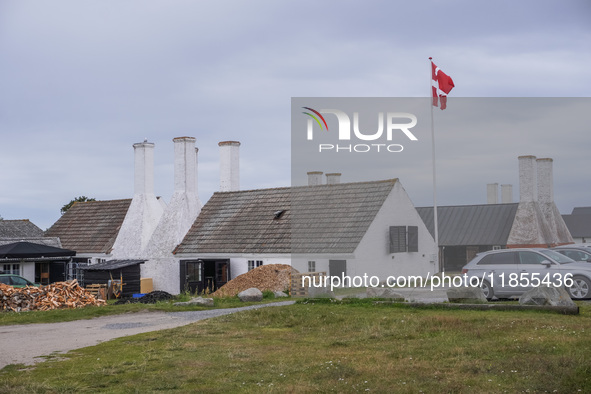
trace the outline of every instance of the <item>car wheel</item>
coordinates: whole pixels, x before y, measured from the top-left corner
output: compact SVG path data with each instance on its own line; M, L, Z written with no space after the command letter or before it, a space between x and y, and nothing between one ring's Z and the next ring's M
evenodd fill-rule
M482 283L481 288L486 299L490 301L494 296L494 292L493 289L488 281L484 280Z
M567 290L572 299L576 299L578 300L587 298L590 296L591 288L591 281L585 277L579 276L575 276L573 279L573 285L567 288Z

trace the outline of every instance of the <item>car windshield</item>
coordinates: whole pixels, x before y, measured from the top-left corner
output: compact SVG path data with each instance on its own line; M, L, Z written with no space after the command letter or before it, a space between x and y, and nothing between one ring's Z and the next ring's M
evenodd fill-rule
M539 252L549 257L553 260L561 264L569 263L573 263L576 261L562 254L552 250L540 250Z

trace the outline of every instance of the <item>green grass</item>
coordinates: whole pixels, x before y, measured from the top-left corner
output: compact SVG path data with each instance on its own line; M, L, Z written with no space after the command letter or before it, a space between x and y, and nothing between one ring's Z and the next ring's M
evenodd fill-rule
M565 392L591 392L591 306L581 304L581 315L571 316L534 312L460 311L456 310L414 309L402 304L373 304L359 301L346 304L303 302L291 306L247 311L199 322L175 329L122 338L69 353L66 360L51 360L30 368L12 364L0 371L0 392L26 393L97 392L256 392L284 393L297 392L365 392L429 393Z
M62 322L93 318L103 316L137 312L156 311L173 312L212 309L211 307L197 306L174 306L173 303L187 301L193 297L190 295L182 294L169 301L162 301L155 304L147 304L137 303L133 304L113 305L113 301L109 301L108 305L99 307L95 306L90 306L78 309L63 309L44 311L14 312L0 312L0 326L7 325L41 323L49 323ZM255 302L246 303L242 302L236 297L228 297L226 298L214 298L215 308L232 308L246 306L256 304L260 304ZM264 298L264 302L272 302L289 300L286 298L274 299L272 293Z

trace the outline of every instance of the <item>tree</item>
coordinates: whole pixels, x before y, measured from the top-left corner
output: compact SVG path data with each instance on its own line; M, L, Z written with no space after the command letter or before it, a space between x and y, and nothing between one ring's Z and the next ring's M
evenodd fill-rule
M69 208L71 208L74 203L79 202L95 201L97 200L93 198L89 198L85 196L81 196L72 200L67 204L62 207L60 211L62 213L60 214L64 214Z

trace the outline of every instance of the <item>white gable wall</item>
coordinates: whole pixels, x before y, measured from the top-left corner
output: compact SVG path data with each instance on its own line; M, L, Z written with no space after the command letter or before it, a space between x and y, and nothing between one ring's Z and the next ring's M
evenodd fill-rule
M400 182L396 182L391 192L378 212L374 220L355 251L355 263L347 261L347 274L363 276L365 274L379 276L382 280L386 280L388 276L400 276L417 275L425 277L429 273L433 274L437 272L437 268L433 258L436 249L434 240L425 225ZM389 253L389 232L390 226L418 226L418 252Z

